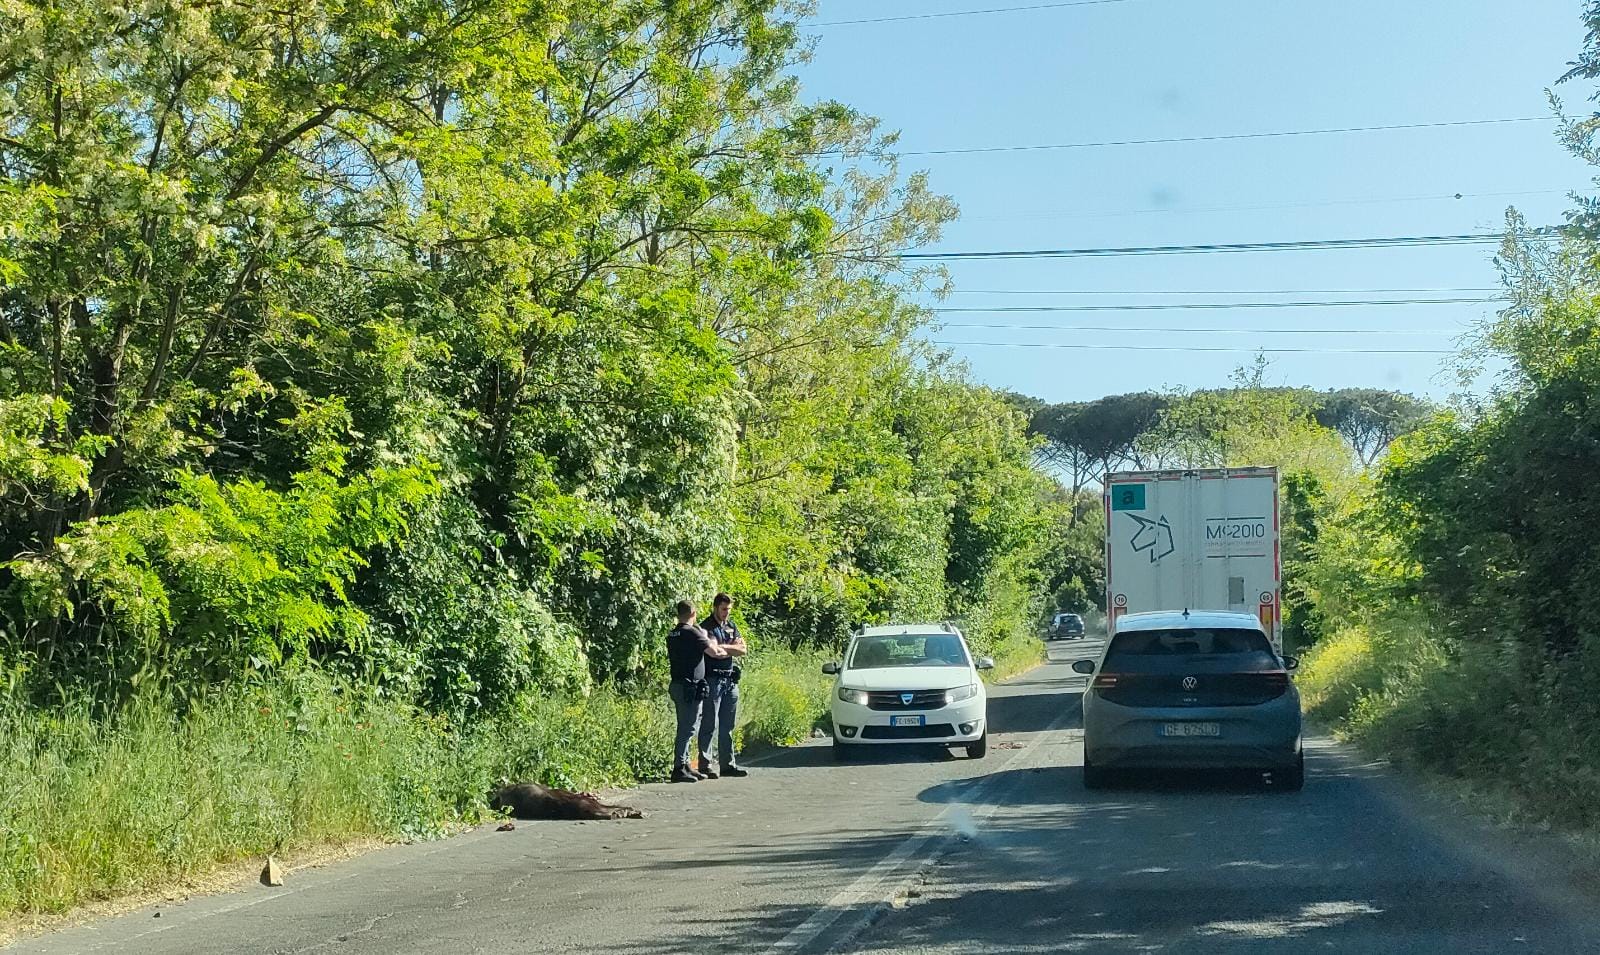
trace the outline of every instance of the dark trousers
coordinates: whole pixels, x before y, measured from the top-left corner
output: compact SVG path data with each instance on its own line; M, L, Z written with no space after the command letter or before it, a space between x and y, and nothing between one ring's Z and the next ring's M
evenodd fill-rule
M675 680L669 685L669 694L673 702L676 716L676 727L674 757L675 766L688 766L690 762L691 747L700 721L701 708L694 684Z
M738 684L708 673L709 693L703 702L699 730L699 751L701 759L710 762L712 752L712 742L714 735L717 743L716 754L722 766L730 766L735 764L733 734L736 725L738 698Z

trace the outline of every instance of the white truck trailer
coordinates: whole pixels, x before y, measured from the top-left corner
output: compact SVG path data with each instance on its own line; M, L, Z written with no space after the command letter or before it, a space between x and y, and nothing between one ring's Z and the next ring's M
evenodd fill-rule
M1124 614L1148 611L1214 610L1255 613L1262 622L1277 652L1282 653L1281 575L1278 473L1273 467L1115 472L1105 476L1107 629L1114 634L1117 619Z

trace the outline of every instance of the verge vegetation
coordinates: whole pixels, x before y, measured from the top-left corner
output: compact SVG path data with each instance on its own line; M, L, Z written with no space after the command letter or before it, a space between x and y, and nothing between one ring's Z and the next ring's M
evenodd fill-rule
M785 742L808 734L826 692L817 664L861 621L964 618L979 649L1020 660L1051 579L1072 500L1035 466L1025 414L922 341L929 315L911 296L943 286L942 274L909 268L897 253L935 239L956 208L895 162L892 137L843 103L806 101L790 69L805 55L797 4L781 0L466 0L456 3L184 3L21 0L0 6L0 807L0 914L54 911L266 851L369 834L415 839L482 816L487 788L502 776L589 787L658 776L665 755L663 638L675 599L731 591L752 644L745 734Z
M1595 202L1582 201L1559 238L1531 229L1512 211L1499 259L1510 305L1482 329L1477 344L1463 356L1464 370L1475 373L1488 358L1505 367L1489 395L1464 401L1398 440L1372 476L1326 519L1307 589L1331 631L1309 655L1301 681L1313 712L1374 751L1489 794L1527 820L1568 828L1600 829L1600 705L1593 690L1600 677L1600 543L1594 532L1600 512L1600 303L1600 259ZM1589 30L1582 53L1562 80L1600 80L1600 3L1584 10ZM1600 161L1594 122L1567 122L1562 139L1575 155L1593 164Z

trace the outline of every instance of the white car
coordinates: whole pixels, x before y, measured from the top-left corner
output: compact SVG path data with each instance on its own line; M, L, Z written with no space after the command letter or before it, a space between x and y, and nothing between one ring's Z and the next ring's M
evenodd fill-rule
M831 705L835 757L843 761L858 747L916 742L963 746L970 758L983 758L987 749L986 691L978 672L995 666L987 656L974 659L961 632L950 624L916 624L864 628L852 637L843 661L831 661L822 667L824 673L836 676Z

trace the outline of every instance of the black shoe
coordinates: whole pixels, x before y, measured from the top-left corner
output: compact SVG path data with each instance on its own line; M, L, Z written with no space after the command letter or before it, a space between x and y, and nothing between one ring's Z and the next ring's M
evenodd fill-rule
M699 765L697 773L702 779L714 779L718 778L718 773L712 769L709 763L702 761Z
M748 771L736 765L730 765L721 766L721 775L727 777L739 778L749 776Z
M686 766L681 765L674 768L671 778L671 782L676 783L692 783L700 781L701 777L696 774Z

